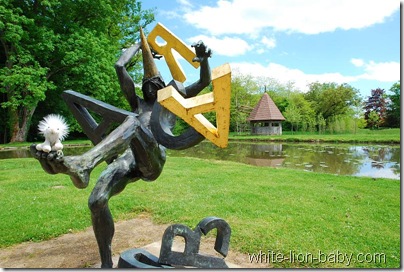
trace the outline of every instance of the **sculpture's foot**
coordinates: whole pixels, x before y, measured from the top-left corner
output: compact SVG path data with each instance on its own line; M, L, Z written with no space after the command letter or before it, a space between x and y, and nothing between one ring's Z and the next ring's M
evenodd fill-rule
M101 264L101 268L113 268L113 264L111 263L109 264Z
M91 170L90 170L85 167L85 162L82 158L78 156L72 157L64 157L62 153L55 151L46 152L42 151L38 151L34 143L30 148L31 155L39 161L42 167L47 173L52 174L56 174L61 173L66 174L70 176L73 183L77 188L86 188L88 184Z

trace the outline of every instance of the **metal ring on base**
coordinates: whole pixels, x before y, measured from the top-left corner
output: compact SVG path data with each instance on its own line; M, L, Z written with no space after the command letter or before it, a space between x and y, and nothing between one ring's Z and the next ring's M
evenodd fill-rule
M152 254L145 250L141 249L131 249L122 253L120 256L118 264L118 268L174 268L168 265L159 264L158 262L158 258Z

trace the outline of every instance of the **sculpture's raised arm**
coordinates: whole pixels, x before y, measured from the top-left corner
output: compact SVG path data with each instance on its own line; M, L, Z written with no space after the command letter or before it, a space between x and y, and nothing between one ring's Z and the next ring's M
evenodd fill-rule
M135 92L135 87L134 82L132 78L127 71L125 67L139 50L141 46L139 42L124 51L118 61L116 62L115 67L121 89L131 108L134 112L138 107L138 99Z
M200 78L194 83L184 88L186 93L185 98L193 97L197 95L201 91L210 84L211 80L211 73L208 58L211 57L212 52L210 48L209 48L201 41L190 45L195 48L196 57L192 61L200 63Z

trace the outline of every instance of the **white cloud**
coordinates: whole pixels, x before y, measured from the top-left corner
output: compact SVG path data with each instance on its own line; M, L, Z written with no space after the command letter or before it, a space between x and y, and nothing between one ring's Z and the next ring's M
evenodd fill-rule
M276 40L273 38L268 38L265 36L261 39L261 43L263 43L267 48L271 49L276 47Z
M236 37L224 37L220 38L212 36L198 35L188 38L187 39L187 43L191 44L201 40L209 47L211 48L214 54L231 57L236 56L240 56L245 54L249 51L255 50L255 52L259 54L263 54L269 49L276 47L276 40L273 38L269 38L264 36L259 42L255 43L250 43L243 39Z
M322 83L330 82L334 82L339 84L346 83L350 84L359 80L373 80L383 82L395 82L400 80L400 63L396 62L388 62L376 63L373 61L366 62L358 59L354 59L350 61L358 64L362 64L364 68L364 73L356 76L349 76L337 73L308 74L299 69L289 68L280 64L270 63L266 66L258 63L246 63L248 62L231 63L232 69L242 74L249 74L258 77L265 77L277 79L279 82L283 83L294 82L296 88L304 92L308 91L308 84L318 81Z
M371 61L366 62L362 59L352 58L351 63L357 67L363 68L363 74L356 77L360 79L374 80L384 82L389 82L398 81L400 78L400 63L392 61L388 62L383 62L377 63L371 60Z
M370 63L365 64L365 74L360 75L359 78L365 79L374 80L385 82L391 82L400 80L400 63L398 62L386 62L376 63L373 61L368 62Z
M234 34L241 34L256 35L262 30L269 27L279 31L305 33L306 34L316 34L324 32L331 32L337 29L360 29L382 22L396 11L400 9L400 1L396 0L292 0L254 0L253 2L244 0L219 0L215 6L203 6L198 10L194 10L184 15L186 21L200 29L204 29L213 35Z
M255 77L264 77L273 78L284 84L291 82L295 82L294 86L298 89L304 92L308 91L308 84L318 81L321 82L335 82L340 84L345 83L352 82L358 80L352 76L345 76L339 73L310 74L306 74L301 70L297 69L289 68L280 64L270 63L266 66L262 65L258 63L252 63L242 62L240 63L231 63L231 67L235 70L242 74L249 74Z
M362 67L364 65L364 61L362 59L352 58L351 61L351 63L357 67Z
M181 8L187 7L185 8L191 8L193 7L192 3L189 2L191 1L185 0L177 0L177 4L178 2Z
M220 39L215 37L211 37L202 35L198 35L187 39L190 44L197 42L201 40L210 48L211 48L214 54L226 56L235 56L242 55L251 50L254 47L250 45L245 41L243 39L226 37Z

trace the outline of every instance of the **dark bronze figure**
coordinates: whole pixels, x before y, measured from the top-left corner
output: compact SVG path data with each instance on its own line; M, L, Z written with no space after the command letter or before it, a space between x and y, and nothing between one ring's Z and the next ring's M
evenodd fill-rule
M87 188L91 171L102 161L107 161L109 166L101 173L89 198L88 205L91 212L92 224L98 245L103 269L113 267L111 252L111 243L114 232L114 223L108 205L109 199L124 190L127 184L138 180L153 181L158 178L163 168L166 158L163 144L170 148L170 142L175 141L176 137L171 135L169 130L172 125L173 116L161 109L156 101L158 91L166 86L154 62L153 55L141 29L141 42L127 49L118 60L115 66L121 88L133 111L128 112L91 98L72 91L66 91L63 96L86 134L91 139L95 146L87 152L79 156L60 156L52 151L48 153L36 150L35 145L31 145L31 154L38 159L43 169L50 174L62 173L69 175L74 185L78 188ZM197 57L193 60L201 63L200 80L184 88L179 84L175 84L185 97L195 96L211 82L208 59L211 55L211 51L200 41L194 45ZM144 71L144 75L142 87L143 98L136 96L134 82L126 70L125 66L140 49L142 50ZM180 136L182 144L172 143L173 148L185 148L203 140L199 134L190 129L185 138ZM99 113L104 119L98 124L90 115L87 108ZM122 124L106 136L108 128L114 121ZM163 142L156 140L157 136L152 134L152 126L156 127L153 131L163 133ZM153 126L150 121L154 109L159 110Z

